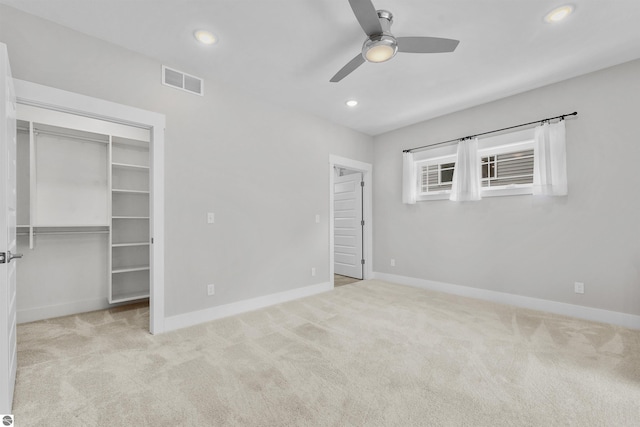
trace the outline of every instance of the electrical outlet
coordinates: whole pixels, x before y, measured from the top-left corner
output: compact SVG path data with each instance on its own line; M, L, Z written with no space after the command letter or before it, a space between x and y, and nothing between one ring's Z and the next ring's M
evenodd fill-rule
M391 259L390 261L390 265L393 267L395 267L396 263L395 264L395 259Z
M584 283L580 282L575 282L574 285L574 292L578 294L584 294Z
M207 214L207 223L212 224L215 222L215 218L214 213L210 212L208 213Z
M209 284L207 287L207 291L209 296L214 295L215 293L215 288L214 284Z
M316 269L317 268L313 267L311 269L311 276L315 276L316 274Z

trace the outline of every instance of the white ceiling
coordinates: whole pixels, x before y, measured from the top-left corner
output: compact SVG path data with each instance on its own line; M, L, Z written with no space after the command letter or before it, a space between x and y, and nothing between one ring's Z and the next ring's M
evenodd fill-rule
M371 135L378 134L424 120L640 57L640 0L568 0L576 7L573 15L560 24L546 24L542 18L551 9L564 4L562 0L372 0L377 9L387 9L394 14L393 33L397 36L430 36L459 39L461 43L453 54L399 54L389 62L380 64L366 63L339 83L330 83L329 79L359 52L365 37L346 0L0 0L0 2L154 58L169 66L194 75L231 84L269 102L304 111ZM192 36L195 29L210 29L220 38L214 46L199 45ZM345 101L352 98L360 101L356 108L345 107Z

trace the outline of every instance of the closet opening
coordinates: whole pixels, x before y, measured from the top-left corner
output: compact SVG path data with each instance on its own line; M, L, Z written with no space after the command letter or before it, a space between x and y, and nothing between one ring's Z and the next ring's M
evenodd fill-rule
M105 309L110 313L133 309L149 318L149 330L153 333L162 332L164 316L162 259L163 255L162 217L158 207L162 206L162 156L156 150L163 148L164 116L17 80L16 88L17 98L17 246L24 256L17 268L17 306L18 324L27 322ZM47 102L51 96L64 102L58 105ZM136 117L145 119L146 123L135 121ZM70 108L86 105L87 109ZM125 120L128 112L134 116Z

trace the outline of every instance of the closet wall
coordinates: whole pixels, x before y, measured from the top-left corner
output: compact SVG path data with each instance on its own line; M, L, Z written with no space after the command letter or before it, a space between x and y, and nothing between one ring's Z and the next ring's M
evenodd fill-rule
M149 297L149 217L149 131L141 129L19 104L18 115L17 191L18 205L18 249L25 255L18 268L18 322L24 322L104 308L110 304Z

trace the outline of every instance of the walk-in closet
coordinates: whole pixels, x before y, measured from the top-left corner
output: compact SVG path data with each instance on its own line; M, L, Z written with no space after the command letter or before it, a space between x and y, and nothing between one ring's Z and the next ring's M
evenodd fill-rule
M19 321L27 321L103 308L112 304L149 298L150 288L150 171L150 130L29 105L19 105L17 150L18 248L24 257L18 266L18 303Z

